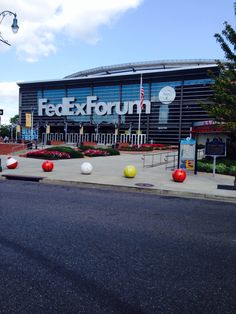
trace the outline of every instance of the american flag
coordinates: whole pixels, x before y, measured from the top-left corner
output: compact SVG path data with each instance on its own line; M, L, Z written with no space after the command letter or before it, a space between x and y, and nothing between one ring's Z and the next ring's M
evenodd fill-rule
M140 91L140 105L141 111L143 108L144 94L144 90L143 86L141 86Z

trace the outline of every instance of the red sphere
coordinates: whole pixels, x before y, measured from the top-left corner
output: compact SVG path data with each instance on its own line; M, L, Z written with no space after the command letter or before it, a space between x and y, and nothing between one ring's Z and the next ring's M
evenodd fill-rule
M172 177L175 182L180 182L182 183L186 178L186 171L182 169L177 169L172 172Z
M15 169L17 167L18 163L18 161L12 157L8 157L6 164L7 168L10 169Z
M46 172L51 172L53 170L54 166L53 162L49 161L44 161L42 164L42 169Z

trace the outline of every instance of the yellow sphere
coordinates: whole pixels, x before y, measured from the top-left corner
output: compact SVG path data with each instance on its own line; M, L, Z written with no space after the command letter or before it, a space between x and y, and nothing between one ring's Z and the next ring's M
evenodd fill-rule
M124 169L124 176L128 178L133 178L135 177L137 173L137 169L133 166L131 165L127 165Z

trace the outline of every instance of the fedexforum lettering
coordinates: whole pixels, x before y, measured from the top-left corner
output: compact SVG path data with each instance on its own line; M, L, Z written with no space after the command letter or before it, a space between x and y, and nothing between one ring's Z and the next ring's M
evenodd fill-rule
M141 113L140 102L139 100L135 101L115 102L97 102L98 96L87 96L87 103L75 103L75 97L68 97L62 98L62 104L52 104L48 102L48 99L44 98L38 100L38 115L41 116L45 115L50 116L56 115L57 116L92 115L93 111L96 115L111 115L115 113L119 115L132 114L137 113L137 114ZM145 109L144 112L149 115L151 111L151 102L148 100L144 100L143 104Z

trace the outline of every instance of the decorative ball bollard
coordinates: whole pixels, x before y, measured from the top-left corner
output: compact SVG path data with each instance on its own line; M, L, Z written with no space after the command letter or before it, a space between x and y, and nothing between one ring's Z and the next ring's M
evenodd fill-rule
M18 163L18 161L12 157L8 157L7 162L6 160L6 165L8 169L15 169L17 167Z
M42 168L44 172L51 172L53 170L54 166L53 162L51 161L44 161L42 164Z
M89 162L84 162L83 164L82 162L81 168L81 172L82 174L86 174L87 175L92 173L93 167Z
M180 183L184 182L185 178L186 180L186 172L185 170L180 168L181 169L177 169L172 172L172 177L175 182L182 182Z
M133 178L135 177L137 173L137 169L132 165L128 165L124 168L123 173L124 171L124 176L127 178Z

